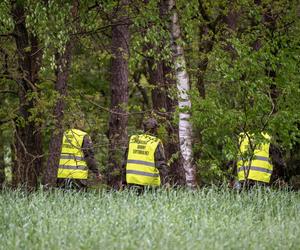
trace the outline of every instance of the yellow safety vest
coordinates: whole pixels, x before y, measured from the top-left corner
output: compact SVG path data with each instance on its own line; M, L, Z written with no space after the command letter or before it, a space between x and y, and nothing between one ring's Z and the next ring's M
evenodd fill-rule
M238 179L241 181L245 180L245 175L249 170L248 179L253 180L262 182L269 183L272 174L273 168L272 164L269 161L269 153L270 141L269 143L271 137L267 134L263 133L264 138L269 142L258 145L257 144L250 164L250 159L243 159L240 155L237 164ZM241 133L240 138L240 150L242 154L248 151L250 146L248 137L243 133ZM248 157L251 158L251 156Z
M160 177L159 170L155 166L155 152L158 145L161 141L157 138L146 134L136 135L131 136L129 145L127 162L126 167L126 180L128 184L133 184L155 186L159 186L161 182Z
M86 134L87 133L77 129L69 129L71 130L66 130L63 137L61 154L57 176L57 178L83 179L87 179L88 175L88 170L81 147L82 147L83 139Z

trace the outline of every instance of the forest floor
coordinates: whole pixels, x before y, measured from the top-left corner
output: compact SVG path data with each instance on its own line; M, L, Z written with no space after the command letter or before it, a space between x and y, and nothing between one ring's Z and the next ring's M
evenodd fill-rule
M83 193L55 191L51 192L37 192L29 194L18 191L1 191L0 196L0 249L43 249L171 249L300 249L300 192L268 190L259 189L240 193L224 189L208 188L193 192L184 190L159 191L138 196L129 191L117 192L91 192Z

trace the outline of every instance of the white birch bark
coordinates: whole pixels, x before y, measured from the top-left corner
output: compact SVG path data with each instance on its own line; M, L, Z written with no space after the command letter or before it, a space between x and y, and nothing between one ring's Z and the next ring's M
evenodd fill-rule
M186 68L186 64L183 47L181 45L181 34L179 20L178 15L175 4L175 0L168 0L169 13L171 14L171 31L172 47L175 70L176 74L176 78L178 94L179 116L179 133L180 151L182 158L182 162L185 173L186 183L188 187L194 188L196 185L196 171L193 159L192 142L192 125L190 122L190 114L191 102L188 93L190 89L189 81L189 77Z

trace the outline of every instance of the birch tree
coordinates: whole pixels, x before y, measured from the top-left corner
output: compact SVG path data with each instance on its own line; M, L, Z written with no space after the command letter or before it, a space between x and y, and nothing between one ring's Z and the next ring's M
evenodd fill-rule
M194 188L196 185L196 171L195 166L193 162L192 139L192 125L190 121L190 115L189 111L191 107L191 102L188 93L190 89L189 82L189 78L186 67L186 64L183 47L182 46L181 33L178 14L176 8L176 4L174 0L168 0L169 12L171 16L171 23L170 27L171 33L171 39L175 72L177 84L178 96L179 118L179 133L180 151L182 159L183 169L184 167L185 173L186 183L188 187Z

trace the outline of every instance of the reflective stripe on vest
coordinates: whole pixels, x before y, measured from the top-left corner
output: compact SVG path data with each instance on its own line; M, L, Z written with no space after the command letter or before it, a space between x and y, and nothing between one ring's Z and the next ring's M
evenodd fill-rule
M65 155L61 154L60 159L67 159L79 161L84 161L84 157L71 155Z
M84 159L83 153L81 149L84 137L86 133L80 130L76 129L72 129L65 131L63 138L62 147L59 165L57 176L57 178L83 179L87 179L88 173L87 165Z
M126 170L126 174L133 174L145 176L155 177L159 177L159 174L155 174L141 171L133 170Z
M253 166L250 167L251 171L253 170L266 173L272 174L272 170L267 169L251 165ZM243 166L241 166L238 170L238 172L248 170L249 167Z
M161 182L159 172L155 165L155 152L157 147L160 142L159 138L145 134L140 135L135 135L131 136L129 144L127 164L126 165L126 180L128 184L133 184L155 186L159 186Z
M259 156L255 156L254 159L257 160L265 161L269 161L269 158L267 157ZM244 159L240 157L239 160L240 161L242 161Z
M237 167L238 177L239 181L245 180L245 175L248 171L248 179L258 181L269 183L273 171L273 167L269 161L270 136L266 134L262 134L264 138L268 140L268 142L260 144L261 145L256 145L256 149L254 151L253 156L250 163L250 160L239 157L239 162L238 160ZM241 134L240 141L240 150L242 154L248 153L250 147L248 138L245 134Z

